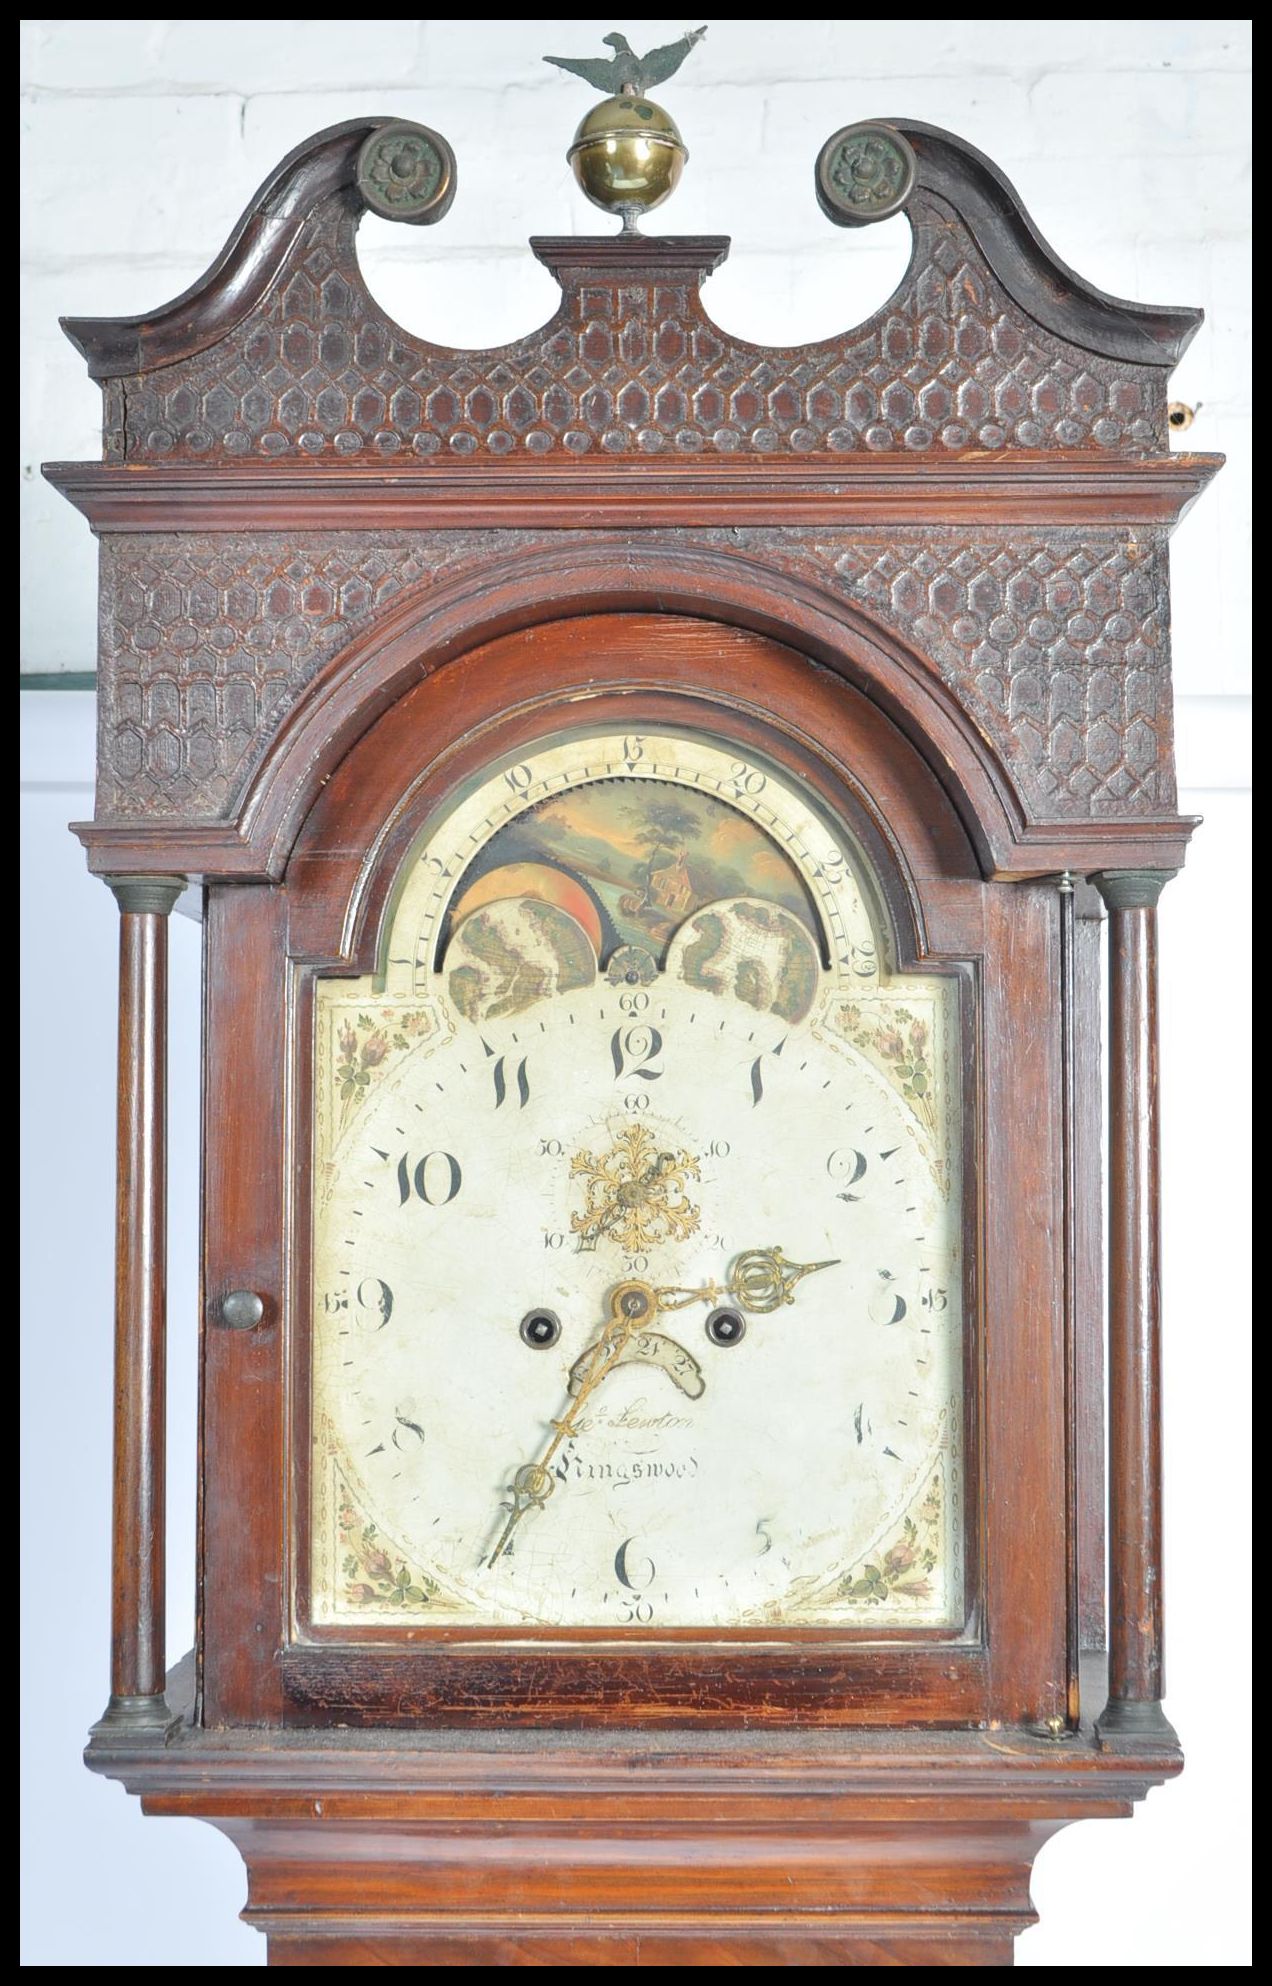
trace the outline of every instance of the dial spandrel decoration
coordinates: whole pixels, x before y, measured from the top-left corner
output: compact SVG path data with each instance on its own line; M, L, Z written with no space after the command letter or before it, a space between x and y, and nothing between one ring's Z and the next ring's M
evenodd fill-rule
M895 973L876 887L858 848L783 772L697 733L572 734L497 765L463 791L407 858L379 976L317 983L313 1218L311 1612L315 1626L751 1627L960 1628L963 1620L961 1059L958 980L950 973Z

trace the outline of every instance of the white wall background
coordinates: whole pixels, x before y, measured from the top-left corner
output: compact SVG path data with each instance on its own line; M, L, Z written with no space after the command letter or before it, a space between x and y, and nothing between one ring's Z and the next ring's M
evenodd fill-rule
M734 254L707 294L719 322L755 340L807 339L855 323L887 295L907 255L903 221L848 236L824 223L812 197L812 159L834 127L868 115L914 115L956 130L996 158L1061 256L1101 287L1148 302L1205 305L1208 321L1176 375L1176 396L1200 406L1187 446L1228 452L1228 467L1174 541L1175 645L1182 811L1207 815L1184 875L1163 898L1170 1707L1190 1757L1183 1781L1153 1796L1131 1826L1075 1825L1044 1851L1033 1887L1043 1922L1019 1942L1020 1965L1243 1965L1249 1960L1235 1887L1246 1856L1246 1780L1239 1754L1251 1698L1241 1663L1254 1547L1248 1514L1246 1203L1249 575L1249 23L1241 21L784 21L714 21L706 42L664 91L693 155L666 229L733 233ZM261 178L291 146L318 128L369 110L435 123L458 151L460 191L450 218L426 234L368 220L361 236L369 281L407 326L443 342L486 346L526 331L550 313L556 289L524 245L528 233L590 233L597 218L574 190L562 153L589 94L538 62L541 52L598 53L609 18L580 21L29 20L22 25L25 147L22 669L57 672L93 667L95 553L87 527L38 477L38 461L98 454L98 394L57 327L58 314L134 313L164 303L203 271ZM75 693L24 695L24 1064L30 1100L20 1147L26 1207L25 1391L26 1963L40 1965L261 1965L265 1943L234 1920L245 1890L236 1853L204 1823L143 1823L134 1801L82 1771L78 1748L107 1691L109 1442L115 909L64 827L91 810L92 697ZM170 1649L188 1647L192 1606L197 927L173 920L172 1459ZM625 20L637 48L674 38L684 21Z

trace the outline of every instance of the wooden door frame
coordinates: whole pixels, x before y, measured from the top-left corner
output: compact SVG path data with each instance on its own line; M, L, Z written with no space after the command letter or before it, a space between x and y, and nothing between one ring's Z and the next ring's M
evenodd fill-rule
M273 1293L262 1330L209 1334L205 1347L203 1710L209 1723L450 1722L470 1712L494 1722L846 1726L1021 1724L1064 1713L1067 1678L1064 1334L1058 1153L1035 1151L1039 1135L1059 1140L1061 1084L1056 896L1046 884L987 885L963 815L894 719L857 688L786 646L715 619L614 612L538 623L416 672L414 686L371 721L323 782L297 834L282 884L212 889L208 933L207 1292L254 1287ZM901 965L957 960L975 991L970 1065L979 1072L968 1183L982 1283L971 1311L977 1368L971 1425L995 1430L980 1447L975 1558L982 1602L963 1638L867 1645L858 1632L806 1631L757 1650L721 1634L597 1648L595 1630L510 1653L507 1635L412 1630L413 1645L301 1646L294 1631L287 1560L296 1534L289 1399L300 1333L283 1330L284 1312L298 1319L302 1254L283 1238L303 1231L305 1051L296 996L316 968L365 971L374 960L394 868L450 785L502 751L561 729L564 705L582 722L667 723L673 712L767 751L845 816L882 876Z

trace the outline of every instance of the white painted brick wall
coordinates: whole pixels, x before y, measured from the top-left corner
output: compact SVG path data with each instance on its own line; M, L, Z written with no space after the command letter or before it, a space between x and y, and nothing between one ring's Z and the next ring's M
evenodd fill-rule
M812 160L833 128L866 115L915 114L969 137L1004 167L1057 252L1094 283L1150 303L1204 305L1208 321L1176 376L1176 397L1203 404L1186 446L1227 451L1229 465L1174 541L1181 806L1210 816L1182 879L1164 899L1168 1524L1172 1698L1191 1758L1183 1786L1155 1796L1131 1829L1070 1828L1043 1856L1033 1887L1044 1921L1020 1943L1019 1964L1245 1964L1231 1874L1242 1858L1241 1787L1229 1774L1208 1618L1222 1614L1229 1651L1241 1647L1242 1490L1234 1481L1241 1387L1228 1374L1241 1313L1241 976L1228 961L1221 1029L1212 1024L1214 932L1242 930L1248 822L1250 335L1248 21L720 21L665 93L694 155L666 227L733 234L734 253L707 293L718 321L761 342L824 336L862 319L891 289L908 254L904 221L848 236L823 221L812 194ZM459 153L460 193L447 221L425 234L368 219L359 238L372 287L405 324L440 341L481 346L510 338L549 316L557 291L524 245L528 233L592 232L599 219L576 192L562 154L589 93L540 63L542 52L597 53L611 18L580 21L27 20L22 27L24 189L22 668L79 671L94 664L95 554L83 521L37 478L38 461L99 453L99 398L56 317L152 311L201 274L264 174L301 138L346 116L385 111L439 125ZM55 1494L55 1536L37 1541L25 1590L32 1615L64 1606L66 1630L33 1669L28 1964L261 1964L263 1943L232 1920L243 1894L238 1857L210 1828L142 1823L134 1804L83 1774L76 1755L83 1726L100 1709L105 1637L106 1511L82 1486L107 1480L100 1407L108 1381L109 1231L109 1016L86 988L109 989L114 912L62 825L90 808L91 698L24 697L32 754L27 782L29 958L55 960L55 991L29 972L39 1105L29 1135L34 1260L58 1249L69 1123L93 1188L72 1261L32 1282L34 1497L46 1497L48 1455L81 1457ZM175 934L174 1149L190 1148L197 1109L195 932L179 922ZM188 1317L195 1209L191 1179L173 1178L174 1303ZM188 1491L192 1372L186 1335L174 1343L174 1466ZM189 1556L174 1547L171 1644L185 1646ZM637 48L674 38L684 19L622 22ZM191 1521L186 1496L172 1520L181 1546Z

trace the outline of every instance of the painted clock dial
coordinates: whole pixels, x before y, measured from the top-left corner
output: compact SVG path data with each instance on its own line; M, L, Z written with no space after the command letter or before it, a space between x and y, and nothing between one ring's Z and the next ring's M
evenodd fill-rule
M963 1359L962 1061L957 977L894 972L876 884L855 842L776 768L699 733L573 734L491 767L432 822L403 867L379 975L317 985L308 1606L314 1626L716 1628L832 1624L881 1631L961 1627Z

